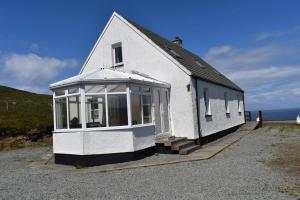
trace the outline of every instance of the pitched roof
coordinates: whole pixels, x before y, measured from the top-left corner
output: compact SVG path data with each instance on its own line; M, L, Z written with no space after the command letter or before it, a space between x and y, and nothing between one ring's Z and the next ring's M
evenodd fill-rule
M174 43L145 28L141 26L130 20L125 19L130 23L150 39L157 45L174 58L183 66L191 72L193 76L200 79L217 84L236 90L244 92L238 85L237 85L206 62L198 56Z

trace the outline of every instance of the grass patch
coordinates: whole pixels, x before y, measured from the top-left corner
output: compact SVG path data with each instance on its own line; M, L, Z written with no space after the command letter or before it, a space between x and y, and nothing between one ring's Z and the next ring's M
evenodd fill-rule
M277 133L273 136L278 137L280 142L275 144L271 144L272 150L272 159L262 162L271 169L282 173L290 177L296 178L292 181L289 181L288 185L279 189L280 192L285 192L291 195L296 196L300 196L300 129L298 125L286 124L281 125L279 124L271 124L272 129L277 129Z
M38 94L32 93L3 86L0 85L0 136L4 132L9 132L4 136L11 136L16 135L11 132L22 132L22 130L27 130L36 128L40 129L43 128L52 127L53 123L52 96L48 95Z
M48 136L46 136L39 140L35 142L29 141L24 139L24 137L20 136L16 137L8 137L0 138L0 151L7 151L24 148L29 148L45 146L51 146L52 144L52 137Z

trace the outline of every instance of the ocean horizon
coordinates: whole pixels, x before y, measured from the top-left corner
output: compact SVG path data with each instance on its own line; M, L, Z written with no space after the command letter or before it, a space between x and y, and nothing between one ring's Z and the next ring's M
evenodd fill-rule
M288 108L286 109L280 109L266 110L262 110L262 114L263 120L268 121L280 121L291 120L295 120L296 122L296 118L299 114L300 116L300 108ZM255 121L258 116L258 111L250 111L251 113L252 121Z

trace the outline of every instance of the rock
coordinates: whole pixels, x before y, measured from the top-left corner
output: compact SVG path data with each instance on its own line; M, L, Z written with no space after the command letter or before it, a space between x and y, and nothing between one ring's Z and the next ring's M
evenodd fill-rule
M37 140L42 138L42 134L40 130L36 129L33 129L29 131L26 133L26 136L27 140L33 141L33 142L37 141Z

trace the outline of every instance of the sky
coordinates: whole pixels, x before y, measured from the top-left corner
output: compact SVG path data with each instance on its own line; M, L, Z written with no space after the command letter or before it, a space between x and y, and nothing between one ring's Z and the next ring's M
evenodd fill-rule
M82 65L107 22L114 11L125 17L134 21L170 40L177 36L182 38L184 47L200 56L243 88L245 92L245 102L247 110L291 108L300 106L300 1L257 0L247 1L228 0L224 1L214 0L200 1L161 1L153 0L149 1L121 0L100 1L90 0L48 0L0 0L0 84L39 93L51 93L48 88L49 84L69 77L78 74Z

